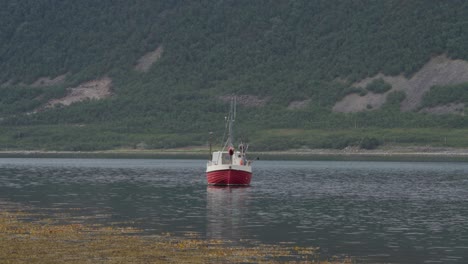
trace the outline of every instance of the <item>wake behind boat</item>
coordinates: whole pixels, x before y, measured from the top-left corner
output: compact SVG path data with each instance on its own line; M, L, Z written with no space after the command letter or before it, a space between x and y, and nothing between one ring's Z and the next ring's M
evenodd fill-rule
M230 113L226 119L228 135L227 140L222 149L223 150L212 152L211 159L207 164L206 177L209 185L249 185L251 180L252 174L251 161L247 160L246 153L249 146L241 143L236 151L233 144L233 125L235 120L236 110L236 101L235 96L231 101ZM210 151L211 153L211 146Z

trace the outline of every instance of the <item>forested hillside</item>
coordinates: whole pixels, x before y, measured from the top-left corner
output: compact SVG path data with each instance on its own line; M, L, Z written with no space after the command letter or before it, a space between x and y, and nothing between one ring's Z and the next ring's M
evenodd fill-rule
M228 97L235 94L239 97L237 134L250 142L253 149L322 148L341 148L351 145L371 147L381 144L398 144L468 146L468 137L464 136L468 121L464 114L468 93L464 64L468 59L468 1L391 1L229 0L173 1L80 0L2 0L0 7L0 149L89 150L123 148L165 148L206 144L208 131L213 131L221 139ZM357 98L353 103L358 104L361 97L382 94L380 105L368 103L357 112L347 113L333 111L335 105L350 94ZM423 74L418 74L433 58L442 56L453 69L449 73L438 71L451 78L437 77L437 82L425 81ZM426 85L419 104L404 108L405 99L417 90L414 83ZM100 96L89 93L102 81L111 87ZM357 85L361 80L381 75L365 87ZM403 88L397 88L397 77L408 81ZM81 99L64 104L66 95ZM440 106L451 111L440 111Z

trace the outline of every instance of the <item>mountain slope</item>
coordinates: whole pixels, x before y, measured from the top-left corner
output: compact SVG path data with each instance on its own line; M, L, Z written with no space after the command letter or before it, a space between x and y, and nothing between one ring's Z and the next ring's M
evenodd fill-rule
M222 134L223 124L218 124L227 108L223 98L234 93L251 102L239 106L239 134L272 129L345 129L360 126L380 128L441 127L465 128L468 124L464 116L434 116L420 113L416 103L406 105L411 96L405 93L388 95L379 107L360 108L363 112L352 114L333 113L333 106L347 96L363 92L355 83L374 76L411 79L432 59L442 55L449 60L468 61L468 3L464 1L276 1L272 0L256 1L150 1L68 0L20 1L7 0L0 2L0 40L0 118L2 125L0 144L15 148L94 149L135 146L143 140L151 147L169 147L204 143L209 129ZM49 109L44 107L71 94L74 87L102 79L112 82L110 97L100 100L89 100ZM253 138L267 144L274 139L264 132ZM463 95L444 103L465 104ZM429 96L443 96L444 89L436 89ZM433 82L440 86L459 83L447 82ZM295 140L291 139L282 145L285 149ZM400 108L413 111L401 113ZM295 145L309 145L306 141ZM97 132L108 137L95 136ZM463 94L468 92L456 87ZM432 90L430 84L425 90Z

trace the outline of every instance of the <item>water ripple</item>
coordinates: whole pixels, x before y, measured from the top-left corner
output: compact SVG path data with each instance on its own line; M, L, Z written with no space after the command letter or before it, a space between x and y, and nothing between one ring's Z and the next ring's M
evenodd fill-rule
M300 245L321 247L325 255L337 255L344 254L356 256L363 262L400 263L468 263L467 251L468 239L468 164L462 163L351 162L281 162L259 161L254 164L254 177L250 188L215 188L206 186L204 176L204 161L190 160L12 159L0 159L0 208L8 208L7 203L18 203L48 212L55 212L69 208L78 208L77 217L84 215L90 216L91 221L112 222L130 221L149 232L157 233L168 232L178 233L191 232L210 238L226 239L239 242L256 240L265 243L295 243Z

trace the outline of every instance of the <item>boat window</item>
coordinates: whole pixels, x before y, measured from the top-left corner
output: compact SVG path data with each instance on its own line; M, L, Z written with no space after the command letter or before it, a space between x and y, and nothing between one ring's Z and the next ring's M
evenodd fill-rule
M222 163L225 164L229 164L231 160L230 155L228 153L224 153L222 157L223 159Z

